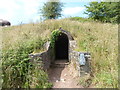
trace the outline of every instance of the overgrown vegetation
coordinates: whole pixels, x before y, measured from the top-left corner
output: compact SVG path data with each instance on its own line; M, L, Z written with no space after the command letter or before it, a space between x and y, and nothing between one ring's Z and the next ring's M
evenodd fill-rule
M27 55L28 54L34 52L38 49L37 52L40 52L43 46L43 43L48 40L49 37L50 39L50 33L54 30L59 29L57 28L62 27L64 29L69 31L77 42L78 47L74 50L81 51L90 52L92 57L92 73L93 71L92 86L93 86L97 88L114 88L118 87L118 65L117 61L118 51L118 25L116 24L105 23L91 22L85 22L73 21L69 19L65 19L61 20L48 20L38 24L32 24L17 26L7 27L3 28L3 35L2 33L3 41L3 67L2 65L4 77L3 78L4 81L3 86L8 87L13 87L15 83L15 87L28 87L28 85L35 88L38 87L49 87L50 85L47 81L47 77L46 73L43 73L42 69L37 69L39 68L33 66L33 69L28 69L32 74L28 74L26 69L24 68L29 66L26 62L30 61ZM26 83L29 77L33 79L30 80L31 84ZM10 56L7 52L11 53ZM8 51L11 50L13 51ZM15 80L12 79L14 78ZM36 86L39 85L41 86Z
M47 40L40 38L42 37L36 37L33 39L28 38L30 34L26 33L26 35L23 30L19 31L19 29L16 31L15 32L20 32L19 35L21 36L15 37L16 39L15 43L12 39L13 38L7 38L15 35L11 33L14 29L14 27L12 27L13 30L5 31L3 31L3 34L4 36L6 31L7 32L10 32L8 36L8 33L6 33L7 37L4 37L3 35L3 42L4 41L3 45L2 60L3 78L3 82L2 87L5 88L50 88L52 84L51 85L48 81L48 77L46 73L46 72L43 71L42 66L42 61L38 59L34 60L37 61L41 61L41 65L36 64L31 61L31 58L29 58L29 54L35 52L36 50L40 50L43 49L43 45L46 41ZM23 40L19 38L24 38ZM25 34L25 38L24 36ZM23 35L20 35L21 34ZM8 41L9 40L11 41Z
M44 40L40 39L36 41L34 41L22 43L18 45L17 44L17 48L13 48L5 50L5 52L3 49L3 59L2 57L3 61L2 65L3 73L3 81L4 79L3 86L5 88L32 88L32 87L36 88L40 87L38 88L45 88L49 86L49 84L47 80L48 78L46 73L42 70L42 66L41 66L41 70L37 67L37 63L36 65L33 65L35 64L30 62L30 59L28 55L34 51L34 47L35 49L38 48L36 49L40 48L39 49L43 47ZM36 78L37 78L37 80L32 80ZM38 41L40 40L40 42ZM42 63L40 64L42 65Z
M51 35L51 40L50 38L51 45L49 45L53 48L54 48L55 42L58 38L59 35L61 35L61 31L57 29L58 30L54 30Z

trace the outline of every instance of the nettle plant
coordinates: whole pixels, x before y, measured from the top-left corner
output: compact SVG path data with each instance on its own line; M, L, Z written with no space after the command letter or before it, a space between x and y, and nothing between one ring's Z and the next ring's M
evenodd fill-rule
M57 29L57 30L52 31L50 42L52 43L50 43L51 45L50 44L51 48L54 48L55 46L55 41L59 38L57 37L63 33L61 31Z

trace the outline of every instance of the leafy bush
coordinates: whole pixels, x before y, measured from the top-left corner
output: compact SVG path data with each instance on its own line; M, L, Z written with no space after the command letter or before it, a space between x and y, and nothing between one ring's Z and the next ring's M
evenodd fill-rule
M120 6L120 2L90 2L89 5L85 6L86 8L86 10L85 14L89 15L89 18L103 22L118 23L120 22L119 17L120 12L119 14L119 12L120 8L119 10Z
M34 41L30 41L23 43L22 43L14 49L14 48L6 50L3 50L2 58L3 60L2 64L3 74L3 88L46 88L51 86L51 84L49 84L48 80L48 76L46 74L43 70L38 68L36 64L32 63L30 61L29 54L33 52L34 50L39 48L40 49L42 48L45 41L41 39ZM38 78L36 82L34 82L35 85L30 85L32 84L29 82L33 81L34 78ZM33 82L32 83L33 84Z

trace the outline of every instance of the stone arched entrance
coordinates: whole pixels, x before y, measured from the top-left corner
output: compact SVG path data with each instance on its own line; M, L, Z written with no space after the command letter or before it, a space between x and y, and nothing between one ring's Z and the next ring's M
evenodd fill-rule
M62 33L60 33L62 34L58 36L56 41L55 42L55 60L68 60L69 58L69 43L68 36L66 34Z

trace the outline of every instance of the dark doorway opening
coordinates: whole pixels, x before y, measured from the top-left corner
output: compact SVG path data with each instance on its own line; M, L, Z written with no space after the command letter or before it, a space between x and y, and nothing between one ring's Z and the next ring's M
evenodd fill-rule
M57 40L55 42L55 59L58 60L68 60L68 55L69 41L67 35L62 33L62 34L58 36Z

